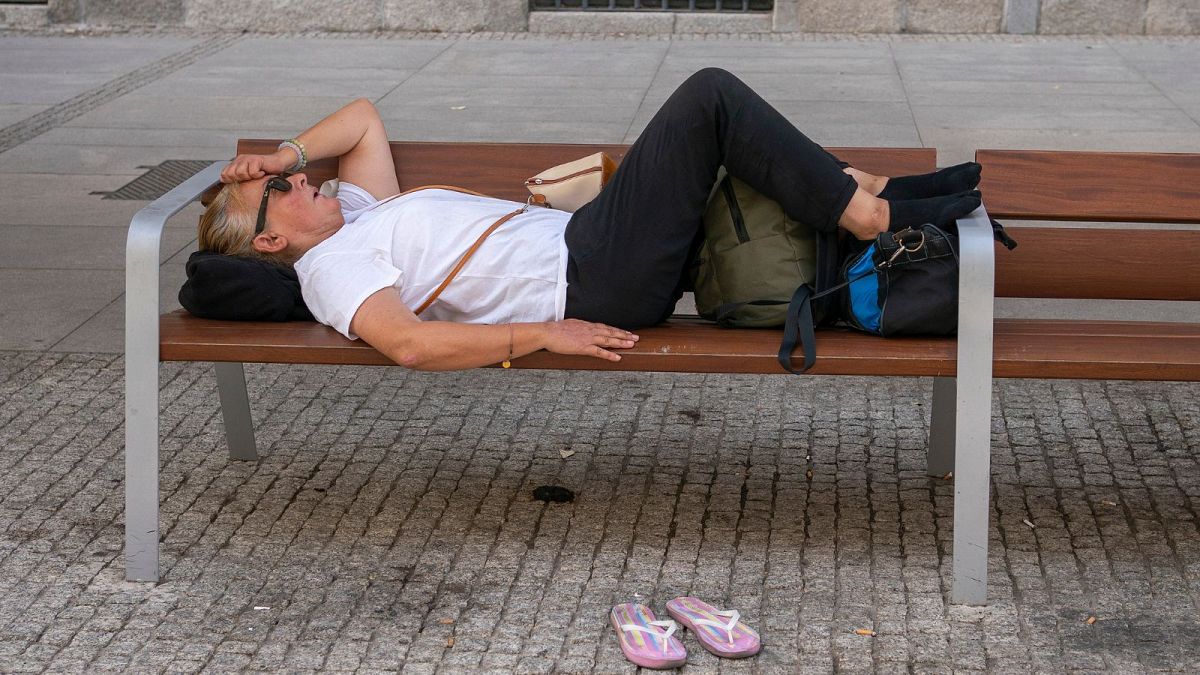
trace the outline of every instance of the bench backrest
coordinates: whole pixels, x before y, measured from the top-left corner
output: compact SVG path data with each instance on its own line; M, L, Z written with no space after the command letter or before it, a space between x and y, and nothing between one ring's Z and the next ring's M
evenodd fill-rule
M979 150L975 159L984 167L981 188L990 216L1007 224L1014 220L1155 223L1200 223L1200 154ZM1171 229L1020 227L1009 230L1019 244L1015 250L997 252L996 296L1005 297L1186 300L1200 300L1200 231Z
M553 166L600 151L607 152L620 162L629 145L593 144L391 142L391 149L401 190L428 184L449 184L474 190L496 197L524 201L528 194L523 184L525 179ZM936 150L923 148L830 148L832 152L866 171L891 174L928 172L935 168ZM337 159L328 159L312 163L305 171L310 181L318 184L337 175ZM279 140L243 139L238 141L238 153L271 153L278 147Z
M984 167L982 188L990 215L1005 222L1021 220L1100 221L1163 223L1200 223L1200 155L1187 154L980 150L975 157ZM1020 227L1012 232L1019 245L1014 251L1000 251L997 256L996 295L1002 297L1200 300L1200 231L1138 229L1134 231L1069 227ZM522 180L547 168L598 151L606 151L619 161L629 146L609 144L391 142L391 151L402 190L426 184L448 183L498 197L523 201L528 194ZM906 175L934 170L937 150L926 148L855 148L829 148L832 152L862 170L881 175ZM337 176L337 159L314 161L306 170L310 181L319 183ZM238 153L273 153L279 140L239 139Z

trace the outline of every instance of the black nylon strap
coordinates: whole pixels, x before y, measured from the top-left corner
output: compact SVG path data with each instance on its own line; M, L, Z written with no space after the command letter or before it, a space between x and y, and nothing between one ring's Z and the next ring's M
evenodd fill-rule
M783 336L778 355L778 361L783 368L793 374L801 374L811 368L815 363L815 333L811 302L811 289L806 285L801 285L796 290L788 307ZM799 371L792 367L791 354L799 340L804 353L804 365Z
M994 219L990 219L995 239L1005 246L1008 250L1012 250L1017 246L1017 242L1008 235L1002 224L998 222Z

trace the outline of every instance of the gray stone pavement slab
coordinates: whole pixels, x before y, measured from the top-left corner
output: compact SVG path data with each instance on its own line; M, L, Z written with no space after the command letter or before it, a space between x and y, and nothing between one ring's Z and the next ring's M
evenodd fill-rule
M645 89L653 78L654 72L604 72L598 73L560 72L546 73L535 78L517 73L478 73L442 75L422 70L418 72L401 84L400 89L409 91L416 97L428 87L436 92L440 88L450 86L470 89L496 87L507 88L528 96L581 94L587 97L591 91L614 89Z
M897 60L897 65L902 76L907 80L943 80L966 79L986 81L1059 81L1090 82L1124 82L1139 81L1143 78L1135 69L1123 63L1055 63L1023 62L1012 63L1004 62L994 63L992 68L979 68L989 59L983 59L975 63L949 63L917 61L908 62Z
M374 100L384 96L416 71L411 69L299 67L295 66L217 66L201 68L193 65L131 92L126 97L133 99L163 97L192 97L200 92L239 97L305 97L312 96L351 99L364 96Z
M78 324L68 333L62 335L48 348L55 352L118 353L123 351L123 338L113 338L124 335L125 300L123 278L121 283L115 285L119 294L110 301L92 308L85 320ZM194 235L191 231L173 230L173 232L185 232L186 242L181 248L172 243L173 255L160 267L159 309L164 313L182 308L178 299L178 291L187 278L185 268L187 257L196 248ZM110 282L107 286L115 286Z
M0 349L45 349L70 333L85 319L106 305L119 295L124 276L124 270L36 269L6 267L0 270L0 280L5 291L0 296L0 325L5 326L0 333Z
M923 127L918 131L925 146L938 148L939 162L949 165L972 160L977 149L1007 149L1094 150L1101 148L1112 151L1141 152L1200 152L1200 138L1195 131L1176 131L1088 129L1059 129L1053 130L1020 128L1016 129Z
M1095 66L1108 65L1113 66L1128 65L1118 42L1101 37L1083 37L1074 40L981 42L968 51L962 51L935 41L893 41L891 51L898 63L908 65L928 64L945 66L1010 65L1037 65L1049 67L1052 73L1061 67ZM1140 46L1134 49L1139 54L1144 53ZM961 74L972 74L967 70Z
M530 139L525 142L566 143L616 143L629 128L629 121L599 122L572 121L553 115L548 111L544 115L530 115L529 108L510 108L513 114L505 119L478 118L470 120L397 118L384 111L383 120L389 131L389 137L396 140L463 141L513 142L513 138Z
M1075 320L1103 320L1118 316L1126 320L1171 322L1180 320L1181 316L1190 317L1200 310L1196 303L1184 303L1168 301L1086 300L1071 300L1016 298L1003 298L996 301L994 314L998 318L1027 318ZM1012 228L1014 239L1020 228Z
M915 106L939 106L950 102L980 106L1003 108L1014 108L1014 97L1028 98L1032 93L1038 96L1037 101L1025 101L1019 104L1021 109L1051 109L1070 114L1089 109L1112 106L1121 109L1137 110L1146 109L1180 109L1179 102L1165 95L1148 83L1129 83L1122 85L1107 83L1010 83L1015 86L994 86L990 83L964 82L910 82L905 85L909 92L909 101Z
M151 146L173 146L221 148L232 158L236 145L236 138L275 138L281 133L279 129L260 128L256 129L180 129L176 128L158 129L98 127L72 127L62 126L48 131L27 142L28 145L86 145L128 147Z
M0 103L0 126L6 126L17 122L31 116L44 110L49 106L43 104L25 103Z
M224 147L202 146L118 146L39 143L25 143L0 155L0 174L84 175L89 174L138 176L146 171L144 167L156 165L167 159L221 160L232 157L232 145Z
M1163 100L1170 101L1160 90L1148 81L1116 82L1076 82L1056 80L1034 81L927 80L906 80L903 84L910 100L916 103L960 102L969 104L977 96L997 95L1006 97L1011 105L1015 97L1027 105L1047 105L1061 99L1069 99L1076 96L1104 96L1119 103L1127 103L1140 100L1157 102ZM937 100L923 100L936 95Z
M52 87L75 81L81 73L94 75L90 85L80 82L80 88L63 98L68 98L110 78L192 46L197 40L186 37L161 37L147 36L129 37L113 36L91 37L54 37L7 35L0 38L0 73L26 74L37 73L46 75Z
M772 104L784 101L841 101L852 102L905 101L905 93L901 80L893 73L851 73L834 77L827 73L800 72L796 74L748 72L734 66L729 69ZM642 107L661 105L677 87L693 73L693 68L660 70ZM794 120L798 124L802 124L804 120Z
M115 191L133 179L140 170L134 172L112 175L8 174L0 182L0 224L9 225L91 226L127 229L134 214L144 206L147 202L105 199L90 193ZM168 228L184 227L194 231L200 213L199 206L192 206L166 222ZM45 267L55 267L47 259Z
M630 48L615 50L602 42L583 42L577 43L558 41L507 43L497 41L476 41L461 43L440 53L422 68L423 73L438 75L503 75L532 77L535 82L542 69L582 76L623 73L652 75L670 46L670 42L644 42L632 43Z
M0 224L0 240L5 243L0 249L0 269L37 269L52 260L58 269L100 269L125 270L124 248L127 236L127 228L86 225L40 225L34 226ZM193 242L197 235L189 228L169 228L164 231L160 261L164 262Z
M407 137L409 124L433 123L443 127L445 134L453 134L457 129L470 130L473 124L520 125L546 125L548 129L558 125L578 126L584 129L628 125L630 113L620 113L603 104L574 105L569 107L553 105L551 101L538 101L537 105L518 100L499 104L474 104L464 102L448 105L444 103L413 103L402 94L393 93L389 98L391 102L384 101L377 107L391 137Z
M801 71L795 74L869 75L887 73L893 69L891 59L885 55L872 57L818 56L798 53L745 59L730 59L728 70L737 73L762 73L780 74ZM662 62L662 71L683 71L688 74L721 61L703 52L680 54L672 52Z
M6 68L0 71L0 104L41 104L47 106L69 98L95 86L107 78L93 73L71 74L54 73L52 81L47 81L47 72L11 72Z
M198 364L162 366L164 584L122 582L122 404L123 230L142 202L103 200L88 192L116 189L158 160L229 157L237 137L291 135L358 94L376 99L394 139L631 142L678 84L703 65L725 66L746 80L814 139L827 145L937 146L941 166L964 161L981 147L1200 151L1200 86L1192 66L1200 41L1171 39L823 36L800 39L595 39L450 35L413 38L248 36L151 81L0 154L0 325L0 378L0 610L0 671L58 670L521 672L629 672L604 617L611 604L641 592L657 610L674 594L699 593L738 607L765 636L767 649L751 662L720 662L685 635L695 672L1035 670L1193 670L1200 660L1194 611L1200 601L1196 385L1165 383L999 381L993 421L992 604L982 609L947 605L953 482L924 477L929 381L477 371L436 375L375 368L248 366L249 386L263 457L256 465L227 460L210 369ZM0 36L0 127L200 43L198 36L129 36L94 38ZM1001 300L997 315L1197 320L1195 304ZM200 208L193 205L168 223L159 303L173 310ZM528 500L531 486L558 482L578 491L575 504L549 507Z
M267 36L249 37L203 60L201 67L229 66L248 67L260 66L305 69L310 67L404 69L419 69L446 50L460 45L462 41L455 36L449 36L445 39L377 39L331 35L323 38L303 38L284 36Z
M1184 112L1176 108L1154 108L1122 107L1118 104L1111 103L1103 106L1085 105L1071 106L1069 110L1061 105L1044 107L1005 107L974 105L945 104L932 106L912 104L912 114L921 128L960 129L1013 129L1122 132L1128 131L1200 133L1200 126Z
M781 57L789 57L795 59L788 69L794 70L808 59L839 58L850 60L870 58L892 59L893 44L886 40L873 40L867 39L840 40L836 38L801 41L761 42L752 50L744 49L748 41L738 40L703 40L699 41L671 40L668 58L709 55L714 62L724 59L739 63L754 63L764 59L775 59Z
M227 129L231 130L273 128L294 133L296 128L300 130L341 107L349 101L344 97L262 97L228 96L220 92L201 92L196 96L180 96L145 98L124 97L106 104L67 123L67 127L94 127L172 129Z
M398 106L415 105L446 108L459 105L480 106L486 111L492 106L516 106L544 110L546 114L558 110L570 110L573 116L579 109L592 108L611 111L616 106L633 110L646 96L645 87L614 83L603 87L596 85L572 88L546 88L536 83L522 83L518 81L507 83L490 82L469 84L454 80L450 81L429 77L421 77L403 83L374 103L380 110L391 112Z

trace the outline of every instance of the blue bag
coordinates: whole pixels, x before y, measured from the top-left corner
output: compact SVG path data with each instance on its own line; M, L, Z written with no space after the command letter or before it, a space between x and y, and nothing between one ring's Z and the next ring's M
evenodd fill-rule
M958 237L928 223L922 227L882 233L865 250L848 258L843 268L842 278L846 284L842 297L842 318L854 328L877 335L888 336L907 334L943 335L955 332L957 325L958 299Z

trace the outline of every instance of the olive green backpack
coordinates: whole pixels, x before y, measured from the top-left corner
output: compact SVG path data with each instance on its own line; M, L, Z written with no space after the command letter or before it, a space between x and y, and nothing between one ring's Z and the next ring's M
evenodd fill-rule
M699 315L727 327L784 327L790 301L801 286L817 287L818 234L814 228L789 218L778 203L761 194L742 181L727 174L722 166L710 197L704 217L704 240L690 266L691 280Z

